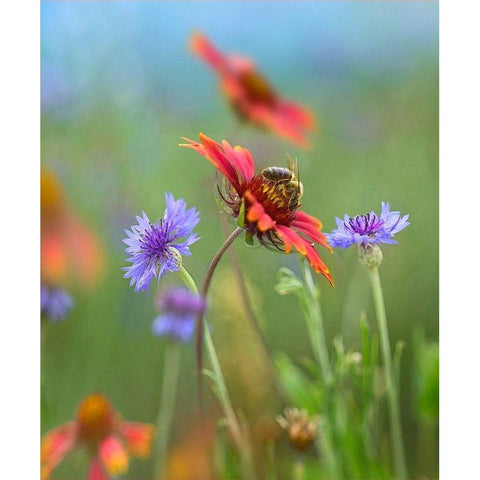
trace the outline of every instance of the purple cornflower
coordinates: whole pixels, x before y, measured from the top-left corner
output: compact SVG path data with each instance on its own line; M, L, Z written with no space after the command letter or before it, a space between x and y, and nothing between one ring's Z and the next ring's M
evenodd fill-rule
M385 243L399 243L393 239L394 235L402 230L409 225L408 219L409 215L401 217L400 212L390 212L390 207L389 203L382 202L382 208L380 217L373 211L364 215L353 217L345 216L343 221L336 216L337 229L326 235L329 242L332 247L341 247L345 249L355 243L363 245Z
M41 285L41 315L45 315L53 322L64 319L70 311L73 306L73 300L70 296L64 289L57 287L49 287L45 285Z
M161 293L158 297L156 303L157 308L162 312L154 321L152 328L154 334L160 336L167 336L179 341L188 342L192 337L195 327L195 320L197 315L204 312L206 307L206 302L203 298L198 296L183 288L174 288Z
M200 220L199 212L194 208L187 210L184 199L175 200L172 194L165 193L166 207L163 218L152 224L144 211L142 217L136 216L138 224L131 227L131 231L124 230L128 237L122 241L127 245L125 252L130 256L126 259L133 264L122 269L126 271L124 278L131 278L130 286L135 285L135 291L147 290L153 278L159 279L169 271L180 271L181 257L185 255L191 255L189 247L200 238L196 234L192 233L194 228Z

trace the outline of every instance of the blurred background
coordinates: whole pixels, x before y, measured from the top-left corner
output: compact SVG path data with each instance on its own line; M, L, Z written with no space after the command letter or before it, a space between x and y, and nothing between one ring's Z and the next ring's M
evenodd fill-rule
M199 283L223 236L214 190L214 168L193 151L177 148L182 135L196 140L200 131L217 140L225 139L250 149L259 169L273 165L286 166L286 153L297 157L305 192L302 202L305 211L321 219L327 232L335 227L334 217L380 209L380 201L389 201L393 209L410 214L411 225L398 236L399 246L385 246L381 272L392 343L405 341L401 378L402 418L411 476L437 476L437 428L424 429L415 391L416 375L413 332L420 332L427 341L438 341L438 3L426 2L43 2L41 8L41 166L54 174L62 185L65 202L95 235L101 247L102 270L94 284L68 287L76 303L66 321L45 324L42 333L42 433L72 417L81 399L95 390L106 394L126 419L154 422L159 405L164 341L151 335L154 293L135 294L120 270L125 264L124 231L143 209L152 220L163 214L165 190L203 212L197 231L201 237L184 263ZM220 50L250 56L282 95L311 108L321 126L311 138L312 148L306 151L272 134L260 132L238 122L219 93L216 75L188 51L188 39L195 29L204 32ZM280 408L260 346L245 321L231 269L225 257L213 281L210 316L215 339L234 402L245 412L255 438L260 438ZM296 257L246 247L240 239L235 246L271 351L287 353L293 360L312 353L296 300L280 296L274 291L279 267L286 266L298 272ZM342 335L347 349L360 349L359 319L362 312L376 325L367 272L358 263L355 249L322 255L335 278L335 290L319 277L329 346L336 335ZM181 450L196 420L194 353L192 344L185 347L172 442ZM78 478L87 467L82 456L75 453L60 466L57 478ZM133 462L128 478L143 478L151 474L148 462ZM181 283L174 274L161 284Z

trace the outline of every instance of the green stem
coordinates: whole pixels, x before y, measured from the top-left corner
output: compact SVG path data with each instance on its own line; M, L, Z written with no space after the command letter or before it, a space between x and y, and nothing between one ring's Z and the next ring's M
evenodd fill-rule
M177 342L170 341L165 345L164 358L164 368L160 408L156 424L157 438L154 449L154 458L155 474L154 478L160 480L165 479L165 471L167 454L171 428L174 414L177 388L181 358L181 345Z
M203 335L206 351L211 364L214 375L213 379L215 383L217 395L226 418L228 427L233 440L240 454L242 470L245 478L250 479L254 478L250 450L244 438L228 392L218 358L209 329L205 327ZM182 265L181 270L181 276L186 286L194 293L198 295L198 289L193 279L186 269Z
M209 289L212 278L218 264L223 255L234 241L244 230L242 227L237 227L226 239L214 256L207 270L201 292L202 296L206 299L208 294ZM200 415L203 416L203 404L201 378L202 366L202 352L204 324L204 313L199 313L196 319L196 333L195 344L197 368L198 396ZM186 270L183 269L182 272Z
M330 478L342 478L343 476L341 464L338 458L338 454L335 448L335 443L333 439L335 422L332 410L331 400L333 384L333 375L329 358L318 289L315 284L310 268L306 260L303 258L300 262L304 281L304 289L302 289L299 298L304 311L310 341L312 350L318 365L319 365L326 391L326 402L325 407L328 420L328 425L324 436L321 441L315 444L321 447L327 466Z
M244 276L237 257L234 245L229 250L229 257L241 296L246 314L246 317L255 333L264 352L266 369L268 369L272 383L279 396L282 403L286 406L288 405L287 395L282 385L279 380L270 349L264 334L261 328L253 307ZM220 217L225 238L228 236L228 224L224 214Z
M185 268L183 265L180 268L180 272L182 280L187 288L193 293L196 295L200 294L197 286L193 278Z
M304 460L302 455L297 453L294 457L293 471L292 474L293 480L303 480L305 471L304 464Z
M321 369L323 378L326 385L330 387L333 377L328 356L328 351L322 315L319 298L319 293L312 276L311 271L305 259L302 260L302 270L304 279L310 299L307 297L306 306L309 311L307 325L309 332L309 336L311 343L312 349Z
M369 269L372 290L376 312L377 319L386 380L386 386L387 396L390 414L390 419L392 442L392 452L394 460L394 465L395 475L397 479L408 479L402 435L398 395L396 385L393 376L392 359L385 306L379 272L377 266Z

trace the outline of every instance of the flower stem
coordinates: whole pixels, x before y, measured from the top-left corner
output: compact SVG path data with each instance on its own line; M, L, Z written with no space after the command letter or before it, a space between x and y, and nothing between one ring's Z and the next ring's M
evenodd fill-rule
M284 389L279 380L278 376L267 341L255 314L244 276L239 263L234 246L229 251L229 257L244 306L246 316L260 343L265 355L266 362L266 366L269 372L273 385L279 396L282 403L286 406L288 405L287 396ZM222 228L226 237L229 229L225 216L221 215Z
M213 379L215 383L217 396L219 400L226 418L228 427L233 440L240 453L241 463L245 478L250 479L254 478L250 450L245 440L241 430L240 425L231 402L220 365L209 329L207 327L201 335L204 337L206 350L213 370L214 375ZM198 289L193 279L186 269L182 265L181 270L182 278L186 286L194 293L198 295ZM240 232L230 240L229 245L230 245ZM216 262L221 258L220 254ZM229 238L236 232L235 230ZM226 250L227 246L222 253Z
M238 226L228 237L214 256L207 270L201 292L203 297L206 299L213 275L218 264L223 255L236 238L242 233L244 229ZM196 336L195 343L197 367L198 395L200 412L203 416L203 406L201 382L202 362L202 351L204 324L204 313L200 313L196 319Z
M292 476L293 480L303 480L304 478L304 474L305 470L304 465L304 459L302 455L301 454L297 454L294 456L294 460Z
M385 371L387 396L390 414L390 419L392 442L392 452L394 460L394 468L396 479L408 479L407 472L401 426L399 403L396 383L393 377L392 360L387 321L384 300L378 267L369 268L370 278L376 313L379 331L380 341Z
M179 371L181 362L181 345L177 342L170 341L165 344L164 359L164 368L161 397L160 408L156 423L157 439L155 446L154 455L155 460L154 463L154 478L160 480L165 479L165 472L167 453L171 427L174 413Z
M214 379L216 388L216 392L222 406L229 428L230 433L234 442L240 453L241 465L245 478L250 479L254 478L250 450L241 431L240 426L229 396L221 369L211 335L207 327L204 333L206 351L210 361L215 377Z

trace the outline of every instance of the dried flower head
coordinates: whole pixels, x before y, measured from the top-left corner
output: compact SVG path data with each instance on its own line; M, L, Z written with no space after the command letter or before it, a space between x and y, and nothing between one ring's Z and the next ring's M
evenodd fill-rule
M317 219L299 210L303 189L294 168L270 167L255 175L253 159L249 151L239 146L233 148L226 140L220 144L200 133L200 143L185 138L188 143L181 145L191 148L209 160L225 178L227 182L218 188L220 196L229 213L246 231L246 239L250 244L255 236L264 245L288 253L294 247L300 253L305 256L315 271L325 276L333 286L333 280L328 269L313 246L314 241L332 251L325 237L321 231L322 223Z
M215 70L219 76L222 90L239 118L259 127L266 128L303 146L308 146L306 132L314 129L315 121L312 113L305 108L295 103L280 97L271 85L258 71L253 62L249 59L235 55L226 55L218 51L206 37L199 33L195 33L192 37L190 45L193 52Z
M122 269L126 271L124 278L131 278L130 286L135 285L135 291L148 289L151 281L155 278L158 280L169 271L180 271L182 255L191 255L189 247L200 238L192 231L200 220L199 214L194 207L187 211L184 199L175 200L172 194L165 193L166 207L163 218L152 224L144 211L142 217L136 216L138 224L131 227L131 231L125 230L128 238L123 240L127 247L125 251L129 256L126 260L133 264Z
M41 480L48 480L53 470L73 448L85 447L90 455L90 465L87 480L107 480L112 476L117 476L125 473L128 468L129 454L145 458L149 456L154 430L152 425L141 423L123 421L119 413L114 410L107 398L99 394L94 394L85 398L79 407L74 421L68 422L53 429L43 436L41 444Z
M286 408L284 411L284 416L278 415L276 419L280 426L287 431L290 440L293 446L302 451L306 450L316 439L318 435L320 420L318 417L310 417L306 411L295 408Z

